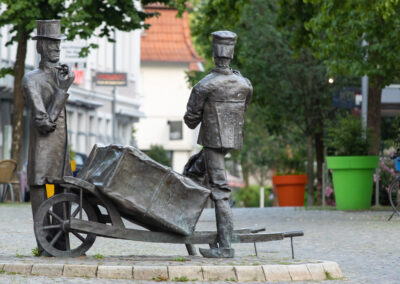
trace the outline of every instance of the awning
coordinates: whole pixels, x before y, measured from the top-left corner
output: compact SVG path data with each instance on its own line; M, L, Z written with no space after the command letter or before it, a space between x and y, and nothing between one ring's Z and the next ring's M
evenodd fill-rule
M82 99L71 98L67 100L67 104L72 106L76 106L88 109L89 110L93 110L102 106L104 105L101 103L91 101Z
M129 118L133 118L136 119L145 117L145 114L142 112L138 110L131 110L121 109L116 112L117 116L121 116Z

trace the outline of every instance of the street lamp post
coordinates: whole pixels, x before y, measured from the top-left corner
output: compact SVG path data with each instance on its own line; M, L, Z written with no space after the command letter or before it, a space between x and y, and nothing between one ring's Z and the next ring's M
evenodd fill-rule
M368 104L368 76L366 75L365 74L362 78L362 120L363 134L366 139L367 120ZM366 40L364 38L362 42L362 47L364 47L368 46L368 44ZM366 61L368 56L368 52L367 51L364 60ZM365 37L365 34L362 36Z
M367 77L366 75L362 77L362 124L364 136L366 135L367 121L368 100L368 75Z
M113 88L112 113L112 138L113 144L116 144L117 133L117 129L116 110L117 92L117 88L115 85ZM113 69L114 75L116 72L116 32L114 29L114 34L113 53Z

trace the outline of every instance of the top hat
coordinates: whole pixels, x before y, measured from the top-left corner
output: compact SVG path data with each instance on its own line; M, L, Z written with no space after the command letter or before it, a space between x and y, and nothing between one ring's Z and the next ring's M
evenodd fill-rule
M237 41L237 37L236 33L229 31L217 31L212 33L213 44L231 45L235 45L236 41Z
M37 20L37 35L32 38L32 39L36 40L37 39L45 39L60 40L67 39L65 35L61 34L60 24L60 20Z

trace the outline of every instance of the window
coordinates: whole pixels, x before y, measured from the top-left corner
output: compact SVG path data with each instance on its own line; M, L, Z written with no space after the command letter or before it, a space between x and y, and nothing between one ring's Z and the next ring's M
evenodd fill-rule
M169 136L170 140L181 140L183 139L182 126L182 121L168 121L169 126L170 128L170 132Z
M89 132L88 130L90 136L95 136L94 118L94 116L89 116L89 130L88 128Z
M84 132L85 127L84 122L84 118L82 113L78 113L78 134Z
M97 126L97 131L98 135L102 135L103 131L104 133L103 124L103 120L100 116L98 119Z
M107 136L111 136L112 132L111 120L110 119L106 119L106 132Z

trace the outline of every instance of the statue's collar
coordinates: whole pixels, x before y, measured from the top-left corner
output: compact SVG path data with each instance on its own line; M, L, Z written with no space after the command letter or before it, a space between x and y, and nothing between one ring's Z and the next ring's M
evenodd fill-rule
M232 75L233 73L232 69L230 67L228 68L222 68L216 67L212 69L211 72L214 72L226 75Z
M46 72L54 72L55 74L56 70L55 67L59 65L58 63L54 63L47 61L41 61L39 64L39 68L45 71Z

